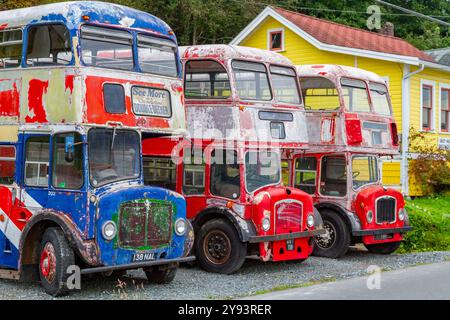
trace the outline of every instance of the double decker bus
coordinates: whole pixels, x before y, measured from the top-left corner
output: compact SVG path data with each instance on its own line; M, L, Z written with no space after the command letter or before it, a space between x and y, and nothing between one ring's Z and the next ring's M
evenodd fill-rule
M148 139L143 142L145 180L148 185L159 183L184 195L187 202L187 216L192 221L196 237L194 248L198 262L206 271L229 274L239 269L247 256L257 256L263 261L306 260L312 251L314 236L322 232L320 214L314 210L311 196L297 189L283 186L282 178L281 155L306 146L307 132L295 68L288 60L279 54L262 50L224 45L188 46L182 55L189 139L181 141L166 139Z
M143 184L142 157L142 139L146 137L183 135L186 131L181 65L175 35L168 25L153 15L113 4L83 1L53 4L18 10L0 12L0 277L21 280L40 280L46 292L55 296L68 293L70 271L79 268L80 274L103 273L143 268L152 283L167 283L174 279L179 262L193 260L188 256L193 243L193 229L186 217L186 203L182 196L170 190Z
M389 92L384 79L371 72L355 68L335 65L305 65L297 68L305 105L309 137L309 146L306 152L297 153L288 161L290 172L290 184L303 190L313 196L314 202L322 217L326 233L317 237L314 251L315 255L334 258L342 257L352 244L363 243L368 250L375 253L388 254L393 252L400 246L404 233L411 229L402 194L395 189L384 187L381 182L380 165L380 157L392 157L399 154L399 143L396 123L393 116Z

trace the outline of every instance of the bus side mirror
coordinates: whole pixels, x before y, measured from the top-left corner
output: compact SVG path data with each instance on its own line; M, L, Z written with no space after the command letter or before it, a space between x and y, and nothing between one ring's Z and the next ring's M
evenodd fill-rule
M65 161L69 163L73 162L74 160L74 136L68 136L66 137L65 138Z

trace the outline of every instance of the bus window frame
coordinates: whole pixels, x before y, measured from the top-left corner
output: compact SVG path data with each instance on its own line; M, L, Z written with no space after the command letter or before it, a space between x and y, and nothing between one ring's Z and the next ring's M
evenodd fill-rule
M184 68L186 68L186 64L187 65L192 62L199 62L210 61L216 63L221 66L224 70L228 77L228 82L230 86L230 95L227 97L219 97L211 96L203 98L199 97L197 97L191 98L186 95L185 94L185 99L190 101L194 101L201 100L199 101L208 100L218 100L229 101L233 100L234 94L238 93L237 92L233 86L232 78L232 71L229 70L229 68L218 60L210 58L201 58L197 59L191 59L187 60L184 64ZM184 71L183 80L183 87L186 93L186 89L187 77L188 73ZM190 73L193 74L195 73Z
M157 36L149 32L145 32L131 28L126 28L119 26L100 23L91 23L87 22L80 24L77 30L77 34L79 39L78 46L79 50L76 51L80 53L79 54L78 59L80 66L88 68L98 68L106 70L111 70L121 72L135 72L140 74L166 78L171 79L183 79L180 55L179 54L179 47L177 43L172 38L159 35ZM83 60L82 50L83 48L81 42L82 38L81 33L83 26L88 26L108 29L115 30L124 31L130 33L132 37L132 41L131 46L132 46L133 64L133 69L131 70L115 69L96 66L91 66L86 64ZM174 55L176 60L177 76L173 77L144 72L141 70L138 58L138 47L137 38L138 34L143 36L152 37L156 39L160 39L163 41L169 41L174 43L174 47L177 49Z
M229 68L230 72L229 74L233 77L229 79L232 80L232 91L237 98L242 101L256 102L267 103L274 102L274 94L270 75L270 71L266 64L266 63L258 61L243 59L230 59L229 64ZM267 78L268 85L270 93L270 99L254 99L244 98L239 95L237 85L237 81L235 71L233 64L235 62L239 63L243 63L258 64L264 66L265 70L265 74ZM258 71L254 71L245 69L236 69L239 70L254 72Z
M348 165L348 158L346 154L342 153L335 153L331 154L325 154L320 156L318 163L318 167L320 170L318 178L318 182L317 191L320 196L325 198L336 199L344 199L348 198L349 194L348 186L349 188ZM338 196L326 195L322 193L321 182L322 184L322 177L324 173L322 169L322 163L325 157L336 157L344 158L346 170L346 194L342 196Z
M73 35L71 30L64 22L60 21L50 21L48 22L41 22L37 23L29 24L24 27L23 36L22 60L21 64L22 68L41 69L54 68L69 67L75 65L75 57L77 50L74 50L73 41ZM37 66L27 65L27 51L29 40L29 29L33 27L45 26L46 25L61 25L65 27L68 31L70 42L72 56L72 60L67 64L63 65L59 65Z
M22 34L22 38L21 43L22 46L21 51L21 55L20 60L17 66L10 68L0 68L0 71L5 70L13 70L20 69L24 67L24 54L26 51L26 47L27 37L26 26L20 26L18 27L14 27L10 29L8 28L0 31L13 31L20 30Z

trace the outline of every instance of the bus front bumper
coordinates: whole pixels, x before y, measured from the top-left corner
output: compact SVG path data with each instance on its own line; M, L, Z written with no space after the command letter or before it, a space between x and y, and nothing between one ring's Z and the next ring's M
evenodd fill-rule
M353 236L371 236L389 234L395 234L408 232L414 229L410 226L404 226L406 227L396 228L383 229L369 230L364 230L354 231L352 232Z
M301 238L308 238L313 237L324 234L327 232L323 229L317 229L319 230L309 231L299 232L284 234L265 236L254 236L249 238L249 243L253 243L270 242L285 240Z
M190 262L196 260L195 256L187 256L189 257L184 257L176 259L161 259L152 261L136 263L125 264L112 266L103 266L99 267L87 268L81 270L81 274L89 274L105 272L124 270L130 270L149 267L165 265L170 265L177 264L185 262Z

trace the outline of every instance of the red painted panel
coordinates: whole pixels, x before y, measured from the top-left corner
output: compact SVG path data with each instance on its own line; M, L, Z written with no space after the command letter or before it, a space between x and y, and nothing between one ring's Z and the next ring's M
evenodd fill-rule
M26 123L44 123L48 122L46 116L46 112L43 103L43 96L47 93L49 81L43 81L36 79L34 79L29 82L28 100L28 104L29 112L32 115L27 115L25 119Z
M20 102L20 94L17 88L17 86L15 82L13 84L13 88L12 90L2 91L0 93L0 116L18 116L19 114ZM5 81L12 81L10 80L0 80L0 82Z
M108 122L120 122L126 126L149 128L154 128L166 129L170 127L169 119L156 117L142 116L135 115L132 110L132 102L128 92L126 92L125 106L126 110L124 114L111 114L106 112L103 100L103 85L106 83L110 83L125 84L130 82L126 80L102 77L88 76L85 81L86 87L86 102L87 108L86 113L84 116L88 123L105 124ZM164 88L164 84L133 81L131 85L137 85L156 88Z

